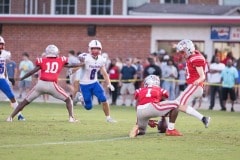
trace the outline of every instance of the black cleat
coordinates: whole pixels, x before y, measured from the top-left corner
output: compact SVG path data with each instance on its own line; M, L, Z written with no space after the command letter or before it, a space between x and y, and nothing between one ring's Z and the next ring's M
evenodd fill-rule
M211 118L209 117L204 117L203 116L202 121L205 126L205 128L208 128Z

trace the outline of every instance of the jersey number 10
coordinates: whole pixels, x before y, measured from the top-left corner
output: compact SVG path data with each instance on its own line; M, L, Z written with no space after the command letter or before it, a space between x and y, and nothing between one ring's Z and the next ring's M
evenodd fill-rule
M58 69L58 63L56 62L47 62L46 65L47 65L47 69L44 71L47 73L57 73Z

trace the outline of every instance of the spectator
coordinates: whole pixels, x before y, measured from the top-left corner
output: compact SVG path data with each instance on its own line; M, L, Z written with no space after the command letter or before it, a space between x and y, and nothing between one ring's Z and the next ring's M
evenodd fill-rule
M137 80L134 85L135 85L135 89L137 89L141 87L141 85L143 77L143 66L140 58L135 58L134 61L134 66L137 72Z
M235 58L233 56L232 52L230 51L226 53L228 54L227 55L221 62L225 64L226 66L227 64L227 62L230 58L233 62Z
M120 70L121 70L123 66L122 58L118 57L116 59L117 63L116 61L116 67L117 65Z
M215 104L215 100L216 94L217 92L219 96L219 101L221 108L221 110L225 111L226 109L223 104L222 98L221 87L221 73L225 66L223 63L220 63L220 59L219 57L215 57L214 60L214 62L210 64L210 69L209 74L208 81L210 84L210 104L209 109L212 110Z
M111 82L115 89L115 90L111 92L112 100L112 104L110 105L116 105L117 100L118 96L119 88L119 83L118 83L120 71L118 66L116 66L117 61L116 59L112 59L111 62L111 63L108 70L110 79L111 79Z
M234 112L234 101L236 100L236 96L235 92L234 87L237 81L238 76L238 72L236 68L233 66L233 62L232 59L228 59L226 67L225 67L221 73L222 81L222 96L224 108L226 108L226 102L228 98L228 94L230 95L231 103L231 111Z
M21 78L27 73L33 69L34 67L33 61L29 60L29 54L26 52L25 51L22 55L22 59L23 59L20 63L19 65L20 77ZM19 82L19 97L17 98L22 98L23 91L26 91L26 93L30 90L32 81L32 76L29 76L29 77Z
M240 58L239 58L236 63L236 67L238 72L238 77L237 81L238 87L237 86L235 93L236 91L237 101L239 104L240 100L240 86L239 88L240 82Z
M130 105L132 106L134 104L132 104L134 99L134 95L135 91L134 82L136 79L136 70L133 66L130 58L127 58L126 61L126 65L123 66L120 73L119 82L119 86L121 86L120 92L122 96L122 98L123 104L121 105L126 105L126 100L127 96L129 96L131 101Z
M144 78L148 76L149 75L155 75L159 77L160 79L162 76L162 72L160 67L156 65L154 59L152 58L148 58L149 65L148 66L144 68L143 75Z
M179 64L178 67L179 70L178 73L179 74L178 79L179 80L178 83L178 93L177 91L178 95L185 90L186 86L187 86L186 81L186 76L185 69L183 64Z
M162 85L164 89L165 89L169 92L170 96L169 94L169 100L173 100L175 99L176 83L175 81L178 77L178 73L177 69L173 64L173 59L172 61L171 59L167 61L167 64L164 69L162 73L162 77L164 78L164 81Z
M6 65L6 67L9 81L11 82L12 86L15 86L15 81L17 73L17 67L16 62L11 59L11 58L10 56L8 60L7 58Z

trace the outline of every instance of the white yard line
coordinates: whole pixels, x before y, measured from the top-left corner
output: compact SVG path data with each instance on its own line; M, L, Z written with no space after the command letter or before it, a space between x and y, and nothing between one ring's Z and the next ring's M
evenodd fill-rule
M33 147L42 146L59 145L75 144L92 143L106 142L117 141L122 140L129 139L129 137L119 137L115 138L107 139L89 140L73 141L67 141L69 142L65 141L53 142L49 142L33 144L16 144L4 145L0 145L0 148L10 148L27 147Z

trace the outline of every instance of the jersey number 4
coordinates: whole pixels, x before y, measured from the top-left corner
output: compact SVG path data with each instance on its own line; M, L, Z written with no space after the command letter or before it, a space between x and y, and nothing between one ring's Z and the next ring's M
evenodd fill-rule
M58 67L59 67L57 62L47 62L46 65L47 65L47 69L44 71L47 73L57 73L58 69Z

